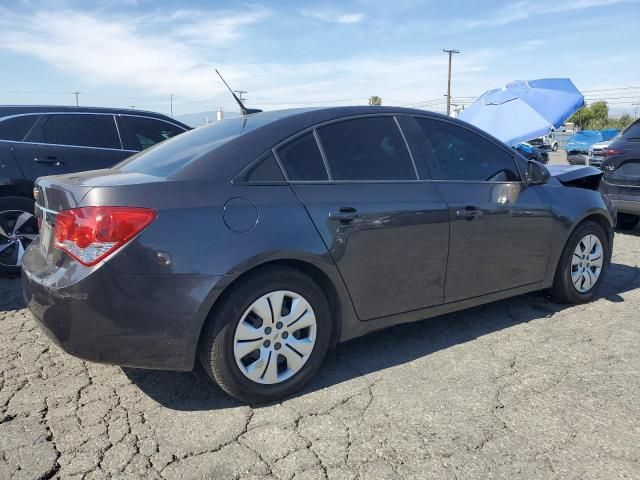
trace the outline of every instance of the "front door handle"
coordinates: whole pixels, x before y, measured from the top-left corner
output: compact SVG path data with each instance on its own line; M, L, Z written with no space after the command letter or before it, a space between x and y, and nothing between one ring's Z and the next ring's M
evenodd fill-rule
M471 206L468 206L463 209L459 209L456 213L458 218L463 218L470 221L482 215L482 210L476 208Z
M329 218L333 220L337 220L343 222L348 222L352 221L358 217L357 210L352 207L341 207L338 212L329 212Z
M56 156L48 156L44 158L37 158L39 157L34 158L34 162L39 163L55 166L60 166L61 162L58 160Z

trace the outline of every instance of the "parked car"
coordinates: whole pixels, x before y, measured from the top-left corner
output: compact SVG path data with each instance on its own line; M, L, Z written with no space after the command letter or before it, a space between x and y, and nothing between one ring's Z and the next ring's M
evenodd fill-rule
M602 165L604 173L601 190L614 204L618 210L617 227L626 230L635 228L640 221L640 119L628 127L603 150L604 161Z
M545 150L557 151L559 146L558 142L554 138L552 133L543 137L539 137L528 141L529 144L544 151Z
M530 160L534 160L544 164L548 163L549 157L548 153L541 149L534 146L529 142L525 142L514 145L513 148L526 158Z
M586 165L594 166L600 168L604 160L604 150L615 140L613 139L605 141L596 143L592 145L589 150L586 160Z
M28 248L23 261L24 299L41 327L67 352L88 360L146 368L191 370L197 360L226 392L249 403L270 401L296 392L313 377L332 345L391 325L418 320L536 290L549 289L554 298L571 303L590 301L604 277L611 256L614 208L597 189L603 171L592 167L548 167L525 159L483 131L449 117L415 109L364 106L273 111L222 121L181 135L110 169L40 178L36 183L38 217L42 223L42 233Z
M618 131L614 129L608 129L604 130L583 130L575 133L568 139L566 147L567 155L567 159L570 164L587 164L587 159L591 146L597 143L613 139L618 133Z
M145 111L76 107L40 106L0 106L0 272L17 273L25 249L38 233L37 223L33 213L33 185L36 177L109 167L146 148L189 129L186 125L160 114Z

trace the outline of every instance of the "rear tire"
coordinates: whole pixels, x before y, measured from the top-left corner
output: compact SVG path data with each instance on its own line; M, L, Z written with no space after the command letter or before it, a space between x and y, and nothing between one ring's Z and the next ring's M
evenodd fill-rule
M640 216L630 214L622 213L618 213L617 217L616 228L622 230L631 230L635 228L640 222Z
M330 343L332 324L327 299L323 292L313 280L299 271L289 267L279 266L259 271L233 286L211 313L202 332L199 349L200 360L206 372L228 394L242 401L255 404L268 402L285 397L299 390L311 380L323 362ZM298 317L298 321L309 323L309 313L314 316L312 326L296 330L300 324L286 318ZM281 302L280 312L276 313L279 295L285 295ZM302 348L309 349L307 354Z
M577 226L569 238L561 255L555 276L553 285L549 293L557 300L563 303L580 304L591 300L605 276L611 259L611 246L609 242L610 237L598 223L589 220ZM598 261L597 254L597 243L592 239L595 235L601 248L601 265L599 271L597 265ZM577 255L581 250L585 252L585 256ZM594 244L593 250L587 245ZM581 276L580 272L585 272Z
M37 221L34 216L34 200L24 197L1 197L0 202L0 274L13 275L20 273L22 257L26 248L34 240L38 233Z

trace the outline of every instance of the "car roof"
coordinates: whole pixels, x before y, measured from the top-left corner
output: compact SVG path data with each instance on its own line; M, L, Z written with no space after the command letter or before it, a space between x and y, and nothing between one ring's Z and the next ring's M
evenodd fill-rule
M198 158L188 163L173 178L199 178L210 175L221 178L229 178L235 175L250 162L260 156L276 145L298 133L323 123L355 116L388 114L389 115L405 114L435 118L463 124L483 136L492 139L507 148L504 144L490 135L467 123L441 114L424 110L402 107L364 105L358 106L325 107L317 108L300 108L270 111L253 114L243 117L232 118L221 122L243 122L245 132L207 153L203 152ZM196 130L214 128L217 124L201 126ZM190 137L181 138L177 137L175 141L188 142ZM216 169L211 168L212 163L216 163Z
M146 116L170 121L173 123L189 128L191 128L179 121L160 113L143 110L127 109L102 107L74 106L46 105L0 105L0 118L14 115L27 114L58 113L94 113L117 114L135 115L140 116Z

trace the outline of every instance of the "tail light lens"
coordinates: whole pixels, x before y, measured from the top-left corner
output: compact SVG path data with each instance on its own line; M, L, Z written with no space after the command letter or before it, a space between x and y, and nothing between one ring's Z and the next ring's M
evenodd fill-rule
M85 207L58 212L55 220L54 237L54 248L67 253L85 266L92 266L111 255L149 225L158 216L155 210L143 208L99 206L101 207Z
M608 148L604 148L602 153L605 158L616 155L621 155L625 153L621 150Z

